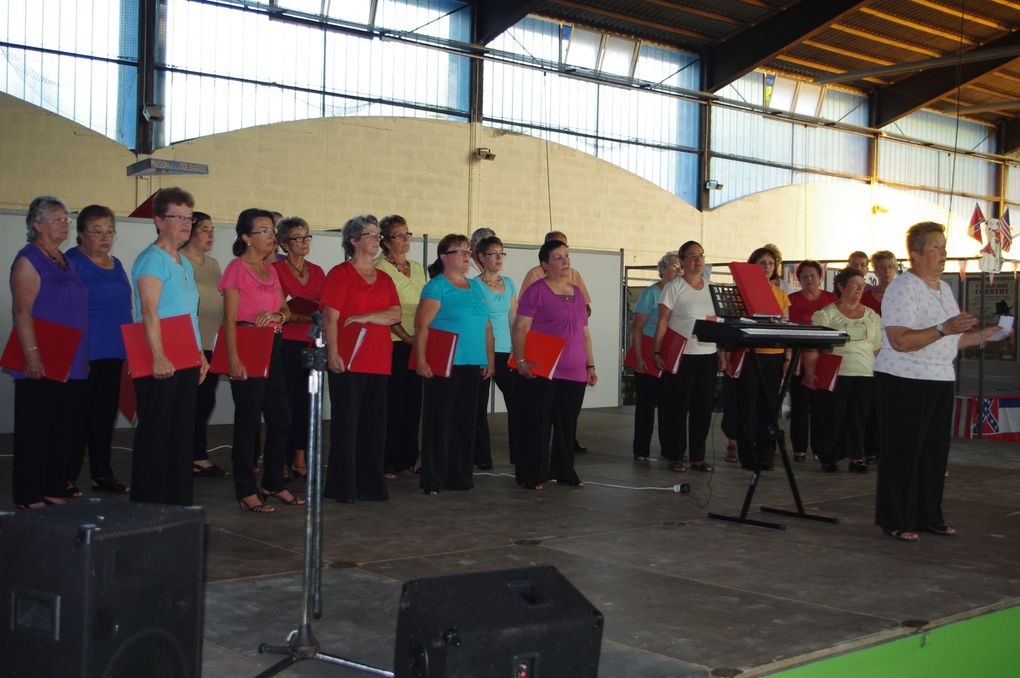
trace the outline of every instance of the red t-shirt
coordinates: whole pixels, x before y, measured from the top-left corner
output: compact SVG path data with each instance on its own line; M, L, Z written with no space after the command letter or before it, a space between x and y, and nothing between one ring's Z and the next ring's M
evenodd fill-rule
M286 299L297 297L306 298L317 302L321 300L322 290L325 279L325 274L322 268L309 262L305 262L308 272L308 282L303 286L284 258L271 264L276 270ZM283 328L283 339L309 342L308 333L310 329L310 322L286 323Z
M800 291L790 294L789 297L791 304L789 314L789 318L791 322L801 324L811 324L811 317L817 311L831 303L838 301L838 297L831 292L822 290L819 296L816 300L809 300Z
M377 270L375 282L370 286L349 261L332 268L326 277L322 290L321 300L323 307L328 306L339 312L338 331L342 328L346 318L362 314L380 311L400 304L392 278ZM391 371L392 344L389 326L368 324L366 335L350 370L354 372L389 375Z
M871 309L881 317L881 302L874 297L872 289L865 290L862 296L861 303Z

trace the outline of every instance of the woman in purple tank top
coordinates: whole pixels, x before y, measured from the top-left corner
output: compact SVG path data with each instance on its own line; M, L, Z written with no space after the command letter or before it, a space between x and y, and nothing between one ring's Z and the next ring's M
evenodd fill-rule
M53 424L53 415L64 416L76 408L87 378L88 290L60 249L69 232L69 211L60 200L51 196L41 196L32 201L26 217L28 244L18 252L12 265L10 279L14 325L25 356L25 372L12 372L15 382L15 401L13 485L13 499L18 508L36 508L65 503L65 455L70 443L71 426ZM68 380L53 373L53 357L40 352L37 323L39 319L79 329L82 333L71 365ZM51 369L47 375L47 360Z

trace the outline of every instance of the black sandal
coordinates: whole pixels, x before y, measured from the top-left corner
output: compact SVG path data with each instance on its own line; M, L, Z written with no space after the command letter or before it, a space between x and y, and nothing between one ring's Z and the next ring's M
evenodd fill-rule
M104 478L92 479L91 486L94 491L99 491L123 494L124 493L129 493L130 487L112 476L109 476Z
M83 493L74 482L67 481L62 492L62 496L68 498L79 498L83 496Z
M246 509L251 512L264 513L274 512L275 508L264 502L259 494L251 495L258 503L254 504L250 504L245 501L247 497L239 500L239 506L244 509Z
M193 477L200 477L221 478L226 477L227 473L223 469L212 463L208 466L203 466L193 462Z
M919 541L919 536L915 531L893 530L883 528L883 532L887 535L901 541L910 542L915 542Z
M670 467L670 471L677 473L682 473L688 470L686 466L681 462L673 462Z
M306 500L298 497L285 488L276 492L264 491L264 495L267 501L270 499L276 499L287 505L302 505L306 504ZM290 500L285 499L282 495L285 491L290 494Z
M714 466L706 462L692 462L690 465L690 469L701 472L714 472Z
M956 536L957 532L955 528L944 524L934 526L930 526L926 529L931 533L942 536Z

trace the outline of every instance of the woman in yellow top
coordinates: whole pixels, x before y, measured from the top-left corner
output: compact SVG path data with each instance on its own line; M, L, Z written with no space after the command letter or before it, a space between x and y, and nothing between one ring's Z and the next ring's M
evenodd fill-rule
M840 299L812 314L812 324L839 330L851 337L844 345L835 347L832 352L842 357L834 393L820 388L816 392L817 408L812 415L819 417L812 429L822 433L819 448L815 448L825 472L837 472L839 459L850 458L849 471L864 473L869 469L864 460L864 441L872 395L875 355L881 347L882 333L880 316L860 302L866 285L859 269L847 267L835 275L834 284ZM815 370L811 352L807 352L804 361L805 380L813 379Z
M770 423L774 422L774 409L783 375L790 356L784 349L763 348L755 350L761 369L761 377L753 365L747 363L741 371L736 388L736 397L731 402L736 411L727 413L725 418L733 422L736 435L738 456L743 469L756 469L761 455L766 455L762 469L770 469L774 442L769 435ZM775 247L765 246L755 250L748 259L748 263L758 264L764 271L767 279L773 281L782 261ZM788 320L790 301L786 293L777 285L773 284L771 289L779 304L783 320ZM728 353L721 358L722 368L727 375L732 376L735 365L731 365ZM771 394L770 403L759 384L763 376L766 390Z
M408 367L413 341L414 320L421 292L426 283L425 271L420 263L408 259L412 234L405 219L398 215L389 215L380 221L381 243L381 254L375 261L375 267L389 275L393 280L401 306L401 320L391 328L392 347L392 370L387 383L387 431L384 455L384 474L387 479L394 479L397 473L416 468L419 456L419 431L422 401L422 378Z

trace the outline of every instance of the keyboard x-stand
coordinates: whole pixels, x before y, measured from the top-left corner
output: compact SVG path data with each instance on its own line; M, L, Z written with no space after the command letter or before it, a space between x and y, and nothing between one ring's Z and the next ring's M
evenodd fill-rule
M808 514L805 511L785 444L785 436L780 424L783 397L790 385L800 349L827 349L844 343L850 338L844 333L824 327L764 321L730 320L719 322L697 320L692 333L701 341L714 343L721 349L748 348L744 369L756 369L761 393L772 415L769 425L769 439L779 448L788 481L795 501L796 511L760 506L763 512L838 524L838 518ZM762 471L771 461L773 444L762 451L756 462L739 516L708 513L710 518L775 529L785 529L785 524L751 519L747 515ZM783 377L778 394L769 392L755 348L792 348L791 360Z

